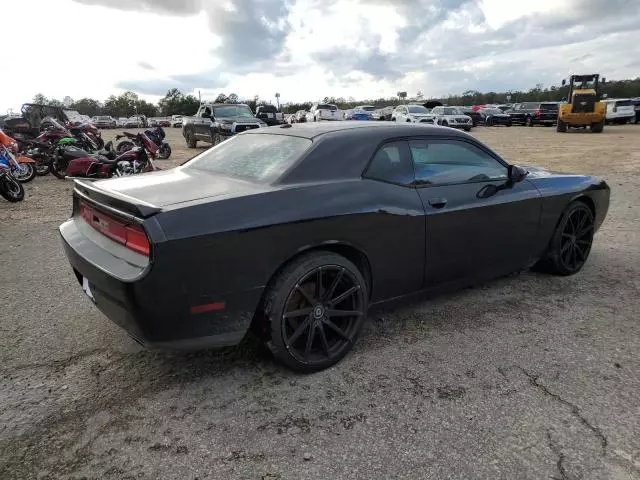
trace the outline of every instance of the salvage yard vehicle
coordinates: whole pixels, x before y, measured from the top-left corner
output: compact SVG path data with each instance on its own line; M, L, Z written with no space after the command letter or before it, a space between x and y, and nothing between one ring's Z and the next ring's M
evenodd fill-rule
M112 129L118 127L118 121L110 116L95 116L92 120L92 124L99 128L108 129Z
M255 116L269 126L278 125L284 123L284 115L282 112L278 112L278 110L275 106L271 105L260 105L256 108L256 112Z
M610 99L608 98L600 101L606 106L605 123L625 124L630 122L635 119L635 110L631 99Z
M517 125L524 125L530 127L537 125L551 126L557 123L558 111L559 107L557 102L522 102L524 103L515 104L512 109L504 112L511 116L512 124Z
M547 172L539 168L514 166L472 136L459 131L414 123L358 122L320 122L249 130L205 151L175 169L118 179L74 182L72 217L60 226L64 249L78 281L95 306L143 345L167 348L204 348L238 343L251 327L262 338L278 360L294 369L310 372L329 367L345 356L355 343L370 308L394 299L467 286L533 266L561 276L578 273L588 259L594 235L607 215L610 193L608 185L597 177Z
M377 108L373 106L363 105L361 106L357 106L351 111L349 115L345 115L345 120L373 120L373 113Z
M340 121L344 120L344 113L341 109L340 111L337 106L332 104L318 103L313 104L310 110L307 114L306 122L317 122L322 120L335 121Z
M583 128L590 127L590 131L594 133L602 133L606 120L606 107L599 99L600 94L599 89L599 85L606 82L605 78L600 79L599 74L589 74L585 75L571 75L569 79L569 90L567 98L567 103L561 103L558 113L557 132L566 132L568 127L577 128ZM562 79L562 86L566 85L566 80Z
M252 129L266 127L267 124L256 118L249 107L245 104L202 104L194 117L183 117L182 133L189 148L196 148L198 140L216 145L238 133Z
M503 125L508 127L512 127L512 120L510 115L497 108L487 108L479 110L479 114L480 114L482 118L482 122L487 126L494 126Z
M396 107L391 114L391 121L396 122L416 123L427 124L434 124L436 117L429 109L421 105L408 104L410 105L401 105Z
M102 178L121 177L159 170L153 162L155 158L158 148L145 133L131 134L124 132L123 135L117 135L116 140L125 137L133 140L135 147L120 153L113 150L112 142L108 142L103 150L93 154L72 146L68 147L59 147L56 151L50 167L53 175L60 179L73 178Z
M430 111L435 117L435 124L442 126L462 129L469 132L473 126L473 122L470 116L466 115L455 107L441 106L436 106Z

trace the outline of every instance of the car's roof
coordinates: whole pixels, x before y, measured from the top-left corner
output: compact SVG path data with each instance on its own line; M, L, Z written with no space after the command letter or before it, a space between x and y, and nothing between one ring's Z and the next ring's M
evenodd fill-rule
M314 122L283 125L250 130L242 134L275 134L295 136L311 139L327 134L350 135L367 134L373 131L381 137L423 136L442 135L445 127L414 124L415 123L395 123L380 121L355 122L339 121L328 121L326 122ZM445 132L449 136L466 136L461 131L446 128Z

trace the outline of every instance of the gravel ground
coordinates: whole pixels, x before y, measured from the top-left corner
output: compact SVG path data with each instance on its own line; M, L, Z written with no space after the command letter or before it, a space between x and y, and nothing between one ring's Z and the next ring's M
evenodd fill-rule
M0 200L0 446L0 479L343 479L382 478L459 479L640 479L640 335L638 331L640 275L640 126L607 127L601 136L579 132L560 135L550 128L479 128L473 133L514 163L540 165L566 171L603 175L612 187L612 206L583 272L567 279L526 272L452 294L372 315L354 351L334 369L304 377L280 367L250 341L235 349L184 354L144 351L95 309L81 291L63 255L56 227L69 215L71 183L41 176L27 186L27 200L15 206ZM173 161L158 162L166 166L195 153L185 148L179 130L166 129L174 150Z

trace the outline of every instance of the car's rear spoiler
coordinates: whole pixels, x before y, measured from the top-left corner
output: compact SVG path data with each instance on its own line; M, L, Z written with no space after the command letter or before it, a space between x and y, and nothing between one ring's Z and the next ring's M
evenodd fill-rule
M99 205L104 206L111 210L115 210L120 213L128 214L140 218L147 218L161 211L161 207L146 202L115 191L109 191L96 187L92 181L87 179L75 179L74 194L81 198L84 198Z

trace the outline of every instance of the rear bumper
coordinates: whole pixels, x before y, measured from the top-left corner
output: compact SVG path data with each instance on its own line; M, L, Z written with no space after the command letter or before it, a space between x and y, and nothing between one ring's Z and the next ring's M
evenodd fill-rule
M211 297L192 298L188 293L191 289L173 274L175 267L163 268L159 265L137 266L124 261L92 242L78 227L77 220L71 219L60 226L63 248L79 284L86 278L96 307L113 322L125 330L132 338L145 347L165 349L196 349L234 345L241 341L251 324L254 312L246 306L258 304L263 288ZM222 309L208 310L201 305L215 300L223 305Z

